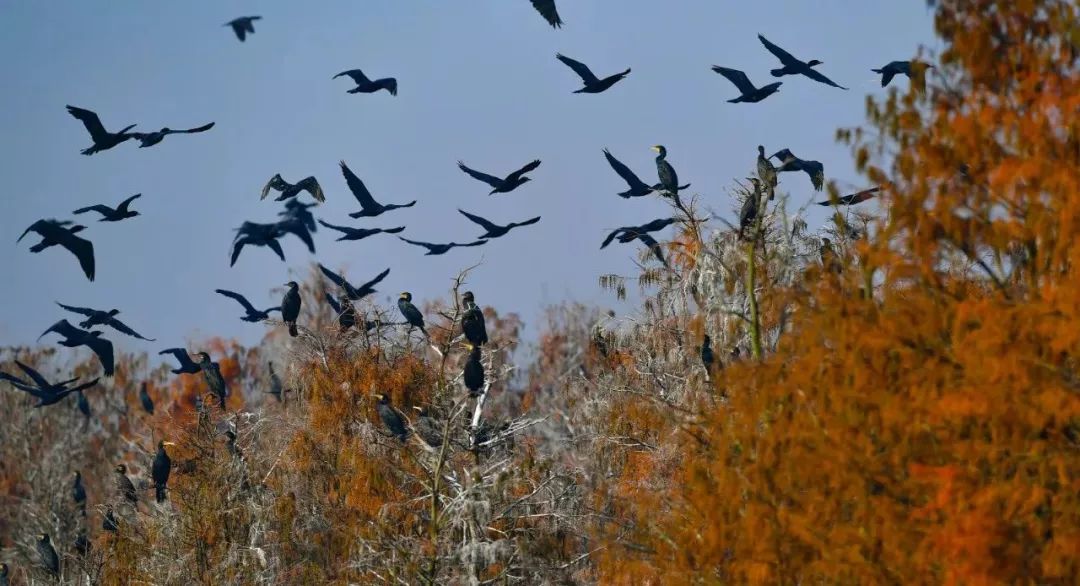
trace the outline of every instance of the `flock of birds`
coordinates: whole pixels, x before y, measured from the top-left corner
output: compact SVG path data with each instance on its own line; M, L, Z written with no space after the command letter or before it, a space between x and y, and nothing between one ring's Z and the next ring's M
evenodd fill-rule
M540 222L540 216L502 225L463 210L458 211L484 231L474 240L462 243L429 243L399 236L406 227L364 228L341 225L315 218L310 209L327 200L323 188L313 175L292 183L276 173L262 188L260 200L276 192L274 200L285 204L276 223L244 222L235 232L229 264L233 266L245 246L267 247L285 261L279 240L289 233L301 239L312 253L316 252L311 234L320 226L340 234L338 241L359 241L385 232L426 250L426 255L442 255L455 248L480 246L513 230ZM116 308L108 311L57 303L64 310L83 318L77 326L62 318L41 335L56 334L62 347L86 347L96 355L105 377L114 374L114 349L100 328L107 328L138 339L151 341L120 320ZM757 177L748 178L755 187L740 211L739 236L743 238L759 212L763 198L773 199L779 173L804 171L815 190L821 191L825 182L824 167L819 161L802 159L785 148L767 156L763 146L757 146ZM142 149L160 144L170 134L200 134L214 128L214 122L179 131L164 127L152 133L133 132L134 124L109 132L94 111L68 105L68 113L83 124L93 143L80 152L90 156L136 139ZM42 239L30 248L34 254L58 245L74 255L88 280L95 279L94 245L82 235L88 228L71 220L40 219L28 227L17 241L34 231ZM631 199L657 193L684 210L678 194L690 184L681 184L664 145L655 145L657 182L648 184L606 149L602 152L610 166L628 186L619 196ZM76 394L81 411L90 416L84 392L98 383L98 378L82 383L78 377L54 383L28 365L14 361L23 376L0 372L0 379L38 400L34 407L50 406ZM488 342L483 313L471 292L462 295L462 327L468 353L462 377L470 396L479 397L486 381L480 348ZM353 303L376 292L375 287L390 274L389 267L366 283L354 284L319 263L320 272L339 289L337 297L327 293L325 301L336 312L342 333L357 327L370 330L385 324L368 320L358 321ZM300 334L297 322L303 301L298 283L290 281L278 306L258 310L241 293L219 288L215 292L237 302L245 312L241 320L258 324L277 311L292 337ZM203 375L208 388L222 410L230 391L217 363L204 351L190 355L184 347L163 349L159 354L173 356L177 362L176 375ZM429 446L442 441L422 408L414 422L407 421L390 403L386 395L377 395L376 411L389 432L403 442L412 431ZM379 203L357 175L342 160L340 172L361 210L348 214L352 219L373 218L418 203ZM662 264L668 265L653 234L678 220L668 216L638 225L616 228L600 244L640 242L648 247ZM782 66L770 72L775 77L799 75L835 88L846 89L816 70L819 60L802 61L759 34L763 46L779 59ZM503 176L487 174L459 162L460 171L490 187L489 195L510 193L531 180L527 175L540 167L541 160L535 160ZM779 90L780 80L757 88L743 71L714 65L712 69L730 81L741 95L727 101L734 103L758 103ZM603 93L628 76L630 69L601 78L580 62L558 53L555 57L579 75L584 86L573 93ZM73 215L95 212L102 222L119 222L141 215L132 205L142 194L132 195L114 207L98 204L75 209ZM166 447L172 444L161 441L150 472L157 502L165 500L172 465ZM395 96L399 87L396 78L369 79L359 68L334 75L350 77L356 85L348 93L371 93L383 90ZM422 312L412 302L412 294L403 291L398 298L398 308L404 324L428 337ZM910 77L932 65L911 61L894 61L877 70L884 88L898 73ZM36 542L43 569L59 576L60 561L47 533ZM139 496L122 463L115 468L118 494L133 504ZM564 25L553 0L529 0L535 9L556 29ZM254 23L260 16L245 16L226 23L242 42L255 32ZM854 205L874 197L879 187L817 203L821 205ZM81 475L76 471L72 490L75 501L85 508L86 495ZM271 364L271 393L279 399L285 391ZM152 415L154 407L144 383L138 396L144 409ZM110 507L101 524L106 531L116 531L117 519ZM701 353L707 369L714 359L707 335ZM0 586L7 584L8 566L0 563ZM298 197L308 193L315 203L304 203Z

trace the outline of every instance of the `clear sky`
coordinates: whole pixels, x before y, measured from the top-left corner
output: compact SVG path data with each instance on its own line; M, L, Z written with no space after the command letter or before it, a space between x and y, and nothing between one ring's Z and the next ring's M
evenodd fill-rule
M714 211L732 219L731 180L752 174L758 143L824 162L827 176L846 188L863 188L846 147L835 142L834 129L863 121L866 94L882 92L869 68L914 55L920 43L933 46L932 15L921 1L735 2L712 0L558 0L565 27L552 30L525 0L348 0L239 2L111 0L104 2L4 2L0 8L0 70L5 87L0 96L0 175L4 183L0 221L2 296L0 307L0 344L27 344L64 313L53 302L120 310L129 325L159 342L147 345L109 334L124 350L152 350L215 334L256 342L266 326L239 322L239 305L212 292L219 287L242 292L260 308L278 303L271 291L316 260L294 236L283 240L287 264L264 248L246 248L235 267L227 266L233 230L245 220L273 222L281 204L257 198L262 185L276 172L293 181L314 174L329 198L315 213L333 223L368 227L406 225L405 237L433 242L470 241L481 231L454 210L459 207L501 223L542 215L542 221L486 245L433 257L388 235L340 244L323 228L315 235L319 261L361 282L392 266L377 295L383 303L410 289L418 302L445 294L457 270L483 260L469 283L481 304L524 316L529 336L543 306L569 299L624 309L596 283L600 273L634 274L634 247L597 248L607 230L659 218L666 206L649 198L622 200L614 194L626 188L601 155L605 146L647 181L656 179L651 144L664 144L680 176ZM88 283L72 256L56 247L35 256L14 239L40 217L71 218L71 210L98 202L113 205L139 191L142 216L116 224L95 223L93 214L79 217L97 251L97 281ZM714 64L743 69L758 86L773 81L768 71L779 63L755 38L758 32L804 60L821 59L820 70L851 91L836 90L802 77L785 77L780 92L757 104L727 104L737 91L708 67ZM78 152L91 143L81 124L65 112L65 103L95 110L109 130L136 123L142 131L217 123L207 134L173 136L147 150L131 142L87 158ZM336 166L344 158L381 202L420 201L415 207L372 219L352 220L345 215L358 209ZM488 197L487 188L456 169L456 160L500 176L535 158L543 159L533 181L508 195ZM601 76L633 67L629 77L601 95L574 95L580 80L554 57L557 51L584 62ZM399 79L399 94L349 95L350 80L330 76L351 68ZM782 184L798 206L815 195L803 174L784 174ZM262 15L245 44L222 24L239 15ZM826 214L814 209L810 226L820 227Z

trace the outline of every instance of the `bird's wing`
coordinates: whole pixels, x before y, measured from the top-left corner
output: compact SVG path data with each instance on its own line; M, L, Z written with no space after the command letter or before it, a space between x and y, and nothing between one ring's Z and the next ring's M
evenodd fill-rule
M371 209L378 208L379 206L360 178L351 171L344 161L340 161L340 168L350 190L363 209Z
M776 152L767 158L777 158L782 164L782 166L790 161L799 160L789 149L785 148Z
M558 52L556 58L573 70L583 81L587 85L597 83L598 79L585 64L565 56Z
M114 372L114 351L112 342L103 338L97 337L91 337L86 340L84 345L91 349L99 358L103 367L103 371L106 376L111 376Z
M72 116L81 121L92 138L95 142L101 138L104 138L108 133L103 126L97 114L88 110L68 105L67 110Z
M295 235L303 241L311 253L315 253L315 246L309 230L302 220L294 220L278 222L278 226L284 231Z
M486 230L491 231L499 229L501 227L479 216L471 214L460 209L457 210L463 215Z
M847 90L848 88L841 86L819 72L811 68L810 69L802 71L802 74L814 80L827 85L841 89Z
M93 244L89 241L66 232L64 236L58 239L59 244L76 256L87 278L92 282L95 277L95 264Z
M366 290L371 289L385 278L391 272L389 267L368 282L363 284L361 288Z
M89 206L77 209L72 212L74 214L81 214L93 211L97 212L103 215L108 215L114 212L115 210L108 206L100 204Z
M32 387L25 381L7 373L0 371L0 380L8 381L10 384L19 389L24 391L33 393L36 389Z
M83 315L88 317L92 316L96 313L95 309L70 306L57 302L57 305L67 311Z
M321 219L318 219L317 222L321 225L325 227L345 234L349 234L352 230L346 227L334 225L327 222Z
M750 81L746 74L742 71L715 65L711 67L713 71L722 75L732 83L741 93L750 93L757 89Z
M854 205L863 202L872 198L882 189L878 186L845 196L841 200L850 205Z
M347 291L352 287L342 276L327 268L320 263L318 263L318 267L323 274L337 286Z
M451 242L449 245L452 247L473 247L482 245L487 243L489 240L479 240L469 243L459 243Z
M246 312L251 313L256 313L255 309L249 301L241 294L227 290L221 289L215 289L215 292L219 294L230 298L236 301L242 305Z
M784 65L794 65L801 64L802 62L783 49L768 40L762 35L758 33L758 37L767 50L777 57Z
M534 224L540 221L541 217L542 216L538 216L533 218L520 222L511 223L511 227L520 227Z
M423 242L411 240L400 236L398 236L399 239L408 243L415 245L424 247L430 250L435 250L439 246L434 244Z
M607 149L604 149L605 156L609 164L615 171L631 188L638 189L642 188L646 189L650 188L624 164L613 156Z
M519 178L526 173L534 170L540 166L541 161L537 159L530 162L520 169L510 174L507 178L508 181L513 182Z
M563 23L558 13L554 0L531 0L532 5L543 18L554 28L560 28Z
M117 209L120 210L126 210L135 199L141 197L142 193L137 193L127 198L120 203Z
M802 161L801 168L808 174L811 179L813 186L816 191L822 191L824 184L824 169L822 164L817 161Z
M38 231L45 220L38 220L29 226L19 237L16 242L20 242L25 235L32 231L38 232Z
M227 23L233 30L238 39L243 42L246 36L246 27L241 19L237 19Z
M338 303L330 293L325 293L325 298L327 302L331 307L336 314L340 314L342 311L340 304Z
M498 178L472 169L466 166L463 162L459 161L458 163L458 167L467 174L476 179L485 183L494 188L498 187L502 184L502 180Z
M234 266L244 246L248 243L247 237L234 240L232 252L230 258L230 266Z
M70 324L66 319L62 319L54 324L39 336L39 339L50 332L54 332L65 338L76 338L85 334L85 331L77 328Z
M210 123L197 127L184 130L170 130L165 134L188 133L197 133L204 132L214 127L215 123L211 121Z
M617 236L627 231L627 228L623 227L614 230L604 239L600 248L603 249L607 247Z
M182 365L192 361L191 360L186 349L182 348L168 348L158 352L158 355L170 354Z
M90 381L86 382L68 390L68 392L80 392L84 390L94 386L98 384L99 380L100 379L96 378Z
M306 190L319 202L325 202L325 195L320 185L314 176L308 176L297 183L297 187L301 189Z
M370 79L359 69L350 70L344 71L334 76L332 80L342 76L348 76L358 85L370 83Z
M50 387L50 383L37 371L33 368L17 360L14 362L35 384L42 388Z
M279 242L275 239L269 239L265 241L267 246L276 253L283 262L286 260L283 250Z
M155 340L147 338L138 333L115 317L108 320L107 324L114 329L129 336L148 341L155 341Z
M642 243L649 247L658 260L666 267L668 266L667 262L663 255L661 246L657 241L647 234L640 234L638 238Z

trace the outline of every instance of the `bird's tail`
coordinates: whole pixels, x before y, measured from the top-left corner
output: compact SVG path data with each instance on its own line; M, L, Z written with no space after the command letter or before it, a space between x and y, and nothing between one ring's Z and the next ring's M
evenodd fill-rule
M161 484L155 486L155 494L156 502L161 503L166 500L166 490L165 485Z
M297 337L298 335L298 331L297 326L295 322L288 324L289 328L289 333L291 337Z

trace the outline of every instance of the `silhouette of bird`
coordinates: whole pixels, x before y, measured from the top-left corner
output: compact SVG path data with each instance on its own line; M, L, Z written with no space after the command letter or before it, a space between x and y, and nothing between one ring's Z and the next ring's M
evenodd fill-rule
M151 472L155 491L155 501L159 503L166 501L166 492L167 484L172 468L172 462L167 452L166 447L176 445L166 441L159 441L156 454L153 460Z
M113 133L106 131L97 114L89 110L68 105L66 110L83 124L93 141L93 145L81 151L82 155L91 155L101 151L110 149L132 138L128 131L136 126L135 124L130 125L117 132Z
M141 383L138 395L139 400L142 407L147 414L152 415L154 414L154 403L148 392L148 387L145 381Z
M272 362L268 362L268 366L270 382L270 390L266 393L273 395L278 402L283 401L283 395L289 390L285 390L281 380L275 371Z
M462 302L465 308L465 312L462 317L462 326L463 332L467 340L472 344L477 346L481 346L487 343L488 339L483 311L479 308L475 302L474 296L471 291L466 291L462 297Z
M713 71L722 75L736 87L740 91L741 95L735 99L726 100L730 103L754 103L762 101L770 95L777 92L782 84L782 82L774 82L763 86L759 88L753 85L745 73L739 70L714 65L712 68Z
M118 522L114 514L112 506L107 506L105 514L103 515L102 524L102 529L105 531L114 533L118 531Z
M481 347L470 343L465 345L469 350L469 355L467 360L463 369L463 381L471 396L476 397L480 396L485 382L485 374L483 365L481 361Z
M295 184L291 184L283 179L280 174L275 174L262 189L260 199L261 200L266 198L271 190L280 192L280 195L274 201L283 201L287 199L295 197L303 191L307 191L311 195L320 203L325 202L325 196L321 187L313 175L306 177Z
M70 306L56 302L60 307L67 311L81 315L86 316L86 320L80 322L79 326L84 329L88 329L99 326L112 328L117 331L132 337L146 341L157 341L154 339L146 338L135 331L115 317L121 312L117 309L106 311L87 308Z
M423 443L430 448L437 448L441 446L443 442L443 433L438 423L430 416L428 411L425 407L419 406L412 406L418 412L416 418L412 423L412 429L416 437L422 440Z
M355 87L346 92L351 94L364 93L374 93L381 90L385 90L393 96L397 96L398 84L396 78L391 77L372 80L367 77L360 69L352 69L336 74L332 79L344 76L350 77L356 85Z
M397 302L399 310L405 319L410 328L419 328L427 339L429 336L425 328L423 314L412 303L412 295L408 292L402 292L399 296L398 302Z
M782 163L776 172L803 171L810 177L814 190L821 191L824 185L824 169L822 164L818 161L806 160L801 159L794 155L790 150L785 148L773 154L768 158L776 158Z
M619 196L628 199L634 197L642 197L662 188L662 184L658 184L651 186L646 184L624 164L613 156L607 149L603 149L605 157L612 168L626 182L630 189L626 191L618 193ZM678 186L678 190L683 190L688 188L690 184Z
M700 357L707 373L711 373L715 361L715 357L711 345L711 337L707 334L703 334L703 340L700 351Z
M514 228L534 224L538 222L542 217L538 216L522 222L516 222L501 226L493 223L482 217L458 209L459 212L473 222L484 228L486 232L478 237L482 239L492 239L500 237L506 234Z
M237 235L234 237L232 253L230 259L230 266L234 266L244 246L250 245L270 248L281 260L285 261L284 253L278 240L283 234L279 224L262 224L245 221L237 231Z
M77 407L84 417L88 421L92 414L90 405L84 393L80 390L75 392L77 401Z
M282 310L279 306L271 307L261 311L256 309L243 295L228 290L220 289L215 289L216 293L232 299L241 304L245 311L245 315L241 319L246 322L255 323L269 319L270 312Z
M89 383L80 387L70 389L66 386L77 381L78 377L57 383L51 383L36 370L14 359L15 364L31 379L29 382L5 372L0 371L0 380L6 380L16 388L30 394L40 400L34 407L40 407L54 404L73 392L78 392L93 385ZM92 383L96 383L97 379L93 379Z
M171 354L177 360L179 367L170 371L174 374L195 374L201 371L200 366L191 359L185 348L168 348L159 352L158 355Z
M85 556L89 553L91 546L84 527L79 531L73 543L74 551L80 556Z
M758 145L757 170L758 176L764 185L769 197L769 200L773 200L775 196L775 190L778 180L776 169L771 162L765 155L765 150L762 145Z
M391 405L389 397L384 394L377 394L376 410L379 417L383 424L391 434L397 438L400 442L404 443L408 435L408 431L403 416Z
M823 266L827 271L839 274L842 270L842 266L829 238L822 238L822 242L819 251L820 258Z
M411 207L416 204L416 199L406 204L379 204L373 197L362 181L349 168L344 161L339 161L340 168L350 191L361 205L362 210L348 215L353 218L374 217L386 212L398 209Z
M74 502L81 512L84 517L86 513L86 491L82 479L81 472L76 471L73 473L72 496Z
M600 248L604 249L617 237L620 243L628 243L639 238L640 235L662 230L676 221L676 218L659 218L639 226L631 226L621 227L614 230L604 239Z
M56 333L64 339L57 341L60 345L71 348L85 346L94 352L101 364L105 375L112 376L114 371L114 352L112 343L108 340L101 337L101 331L88 331L79 329L72 325L66 320L59 320L39 336L39 339L49 333Z
M665 268L670 268L667 261L664 256L662 250L662 246L653 238L647 234L638 234L634 239L638 240L644 244L653 254Z
M453 242L442 244L429 243L411 240L403 237L398 236L398 238L410 244L427 248L428 252L424 255L441 255L456 247L471 247L483 245L489 240L479 240L469 243L459 243Z
M81 214L92 211L101 214L100 222L114 222L140 215L139 211L133 211L128 208L133 200L141 197L141 193L137 193L121 202L115 209L108 206L100 204L81 208L74 211L73 214Z
M800 74L824 84L844 90L848 89L836 83L812 68L823 63L816 59L804 62L796 58L786 51L768 40L763 35L758 34L759 39L765 47L769 51L781 61L783 67L771 70L771 74L775 77L781 77L785 75L796 75Z
M287 288L281 302L280 309L282 315L282 319L288 327L290 336L295 338L298 334L296 320L298 319L302 301L299 291L299 285L294 281L290 281L284 285Z
M36 544L36 549L39 556L42 567L50 574L54 577L59 577L60 571L60 561L56 551L51 543L50 537L46 532L38 535L38 540Z
M612 87L614 84L623 79L631 72L630 68L620 73L615 74L602 79L597 78L585 64L565 56L559 53L556 54L557 59L570 68L583 80L584 87L572 93L600 93Z
M323 226L342 233L343 235L335 240L338 241L357 241L375 235L383 233L392 234L396 234L402 232L406 226L400 226L395 228L387 229L376 228L370 229L353 228L344 226L333 225L319 219L318 223Z
M489 195L497 193L508 193L532 179L523 175L540 167L541 160L534 160L523 167L515 171L501 179L497 177L473 170L460 161L458 163L458 167L468 175L491 186L492 190Z
M298 221L311 233L317 232L317 227L315 217L309 210L319 204L315 203L306 203L294 198L286 200L283 210L278 213L285 221L293 220Z
M0 563L0 586L9 586L9 568L8 564L4 563Z
M371 280L357 287L352 285L341 276L322 265L318 264L321 272L341 289L353 302L361 299L376 292L375 286L389 275L390 268L386 269Z
M290 218L278 221L276 225L279 233L279 237L288 234L292 234L298 237L306 246L309 252L315 254L315 245L309 229L301 219L294 219Z
M855 205L873 198L881 190L881 186L877 186L848 195L838 197L835 201L831 200L816 202L820 206L841 205Z
M204 352L199 352L196 356L200 368L204 375L204 378L210 391L218 400L220 409L225 409L225 400L229 393L226 382L220 371L220 367L218 363L211 361L210 356Z
M95 276L95 263L93 243L74 234L84 230L84 226L65 227L71 222L61 222L43 219L35 222L23 232L17 241L18 243L28 232L35 232L43 238L40 242L29 249L36 253L55 245L60 245L75 256L88 280L93 281Z
M744 237L745 229L751 226L758 215L761 196L761 182L757 177L748 179L753 184L753 191L744 201L740 211L739 236L740 240Z
M127 469L125 464L121 463L115 466L114 470L116 474L115 482L118 495L131 503L137 503L138 497L134 484L127 475Z
M345 332L355 326L356 322L356 317L355 310L347 294L341 293L336 301L328 292L325 295L326 300L338 317L339 329L341 332Z
M204 125L193 128L181 130L174 130L167 127L164 127L157 131L146 133L131 133L131 136L141 143L139 148L144 148L153 146L161 142L167 136L171 134L186 134L199 133L207 131L214 127L215 123L211 122Z
M247 34L254 34L255 30L254 31L253 21L261 19L261 16L247 16L234 19L225 24L224 26L230 26L239 40L243 42L245 41Z
M880 68L871 70L875 73L881 74L881 87L886 87L896 75L904 75L911 79L913 74L920 75L928 68L933 68L934 66L929 64L913 61L893 61Z
M559 15L554 0L531 0L532 5L539 14L554 28L559 28L564 24Z
M650 149L658 153L655 159L659 181L659 186L665 193L664 195L677 199L680 187L678 183L678 177L676 172L672 165L667 161L667 149L662 145L655 145Z

